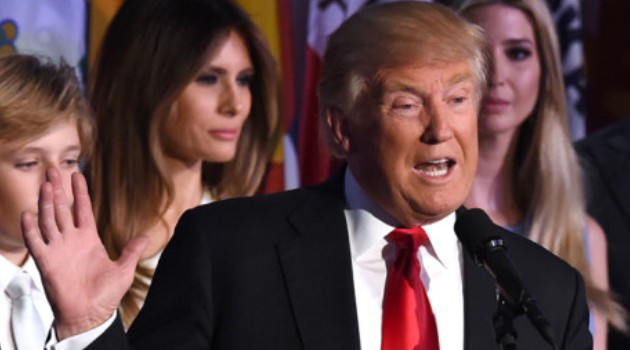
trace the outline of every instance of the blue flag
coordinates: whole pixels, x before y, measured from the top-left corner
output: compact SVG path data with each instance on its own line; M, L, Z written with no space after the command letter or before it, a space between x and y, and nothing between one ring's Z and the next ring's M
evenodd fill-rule
M0 52L16 52L48 56L56 60L63 57L67 63L76 67L78 75L83 82L86 60L86 0L0 0Z

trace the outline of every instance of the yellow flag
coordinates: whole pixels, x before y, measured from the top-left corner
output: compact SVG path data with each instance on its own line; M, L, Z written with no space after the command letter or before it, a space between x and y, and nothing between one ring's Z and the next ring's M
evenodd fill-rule
M117 11L125 0L89 0L90 8L90 21L89 19L90 26L89 49L89 65L92 66L97 53L102 41L107 28Z

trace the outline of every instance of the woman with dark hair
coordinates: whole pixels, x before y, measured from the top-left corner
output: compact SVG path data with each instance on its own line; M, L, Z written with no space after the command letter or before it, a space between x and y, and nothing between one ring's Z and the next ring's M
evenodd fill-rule
M124 246L130 239L142 235L149 238L149 244L137 268L133 284L121 303L121 313L126 327L132 322L143 303L160 254L166 245L181 214L189 208L215 200L255 194L259 187L279 134L278 94L275 62L259 30L239 7L231 1L203 0L128 0L122 6L109 27L100 50L90 88L90 97L97 117L98 135L94 158L90 166L91 188L98 229L111 256L118 259Z

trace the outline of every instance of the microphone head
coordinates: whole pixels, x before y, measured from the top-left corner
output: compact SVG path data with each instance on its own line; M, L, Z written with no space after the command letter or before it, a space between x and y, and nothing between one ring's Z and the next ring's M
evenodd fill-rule
M483 254L486 248L486 244L491 241L501 239L501 232L484 211L478 208L474 208L467 210L457 212L457 219L454 227L456 235L471 256L476 257Z

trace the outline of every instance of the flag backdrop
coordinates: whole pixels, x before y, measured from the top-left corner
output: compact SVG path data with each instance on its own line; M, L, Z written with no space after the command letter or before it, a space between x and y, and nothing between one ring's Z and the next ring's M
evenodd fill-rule
M107 27L119 8L125 0L87 0L89 8L89 16L88 20L89 24L89 62L90 66L93 64L101 42L106 31Z
M291 27L291 7L290 0L269 0L265 1L255 0L238 0L237 2L249 13L252 19L260 28L266 37L271 50L278 62L280 68L282 96L281 101L282 123L282 137L277 145L266 175L261 192L265 193L276 192L298 186L297 179L294 174L295 152L291 152L291 145L285 142L288 128L291 124L294 112L293 77L293 67Z
M584 68L583 27L580 0L547 0L547 3L552 13L559 39L565 86L567 100L569 129L574 140L580 139L586 135L585 77Z
M67 63L76 67L78 75L84 80L84 76L86 61L86 42L85 38L86 12L86 4L84 0L0 0L0 52L17 52L49 56L57 61L62 56Z

